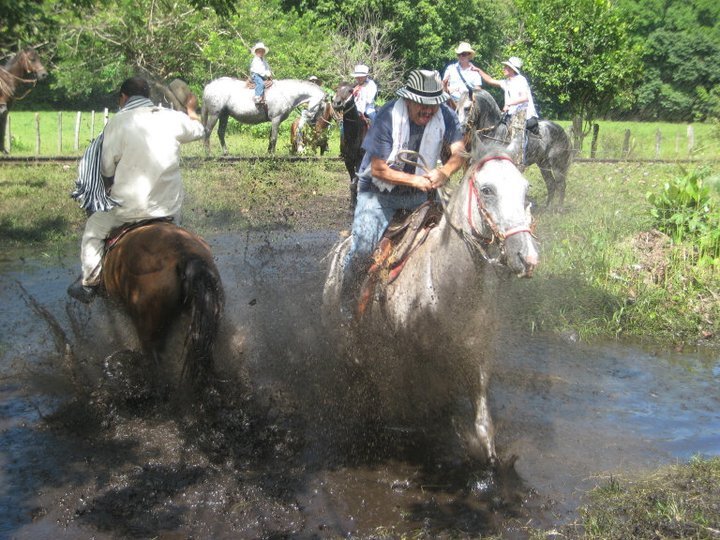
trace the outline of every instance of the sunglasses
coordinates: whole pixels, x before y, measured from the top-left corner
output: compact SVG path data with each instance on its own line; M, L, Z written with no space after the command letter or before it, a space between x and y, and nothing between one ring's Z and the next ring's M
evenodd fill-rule
M470 56L471 53L467 52L461 52L463 53L459 53L458 56Z

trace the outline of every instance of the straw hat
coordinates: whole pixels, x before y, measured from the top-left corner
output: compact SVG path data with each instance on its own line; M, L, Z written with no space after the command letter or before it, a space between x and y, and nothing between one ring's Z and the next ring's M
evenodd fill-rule
M410 74L404 87L400 88L396 93L400 97L408 99L417 103L428 105L439 105L450 99L450 95L444 91L442 82L438 72L429 70L414 70Z
M265 46L266 45L262 42L258 42L252 47L251 51L254 55L258 49L263 49L267 55L268 52L269 54L269 48Z
M521 59L515 56L513 56L506 61L501 63L509 67L518 74L520 74L520 70L522 67L523 63Z
M460 42L458 46L455 50L455 54L459 55L463 53L470 53L471 60L475 56L475 52L472 48L469 43L465 42Z
M354 71L352 75L353 77L368 76L369 74L369 67L363 64L359 64L355 66Z

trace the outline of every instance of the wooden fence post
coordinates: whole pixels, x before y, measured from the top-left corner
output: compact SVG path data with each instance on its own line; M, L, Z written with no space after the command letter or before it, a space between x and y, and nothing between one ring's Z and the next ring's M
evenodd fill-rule
M109 118L109 113L108 108L104 108L104 127L107 123Z
M91 111L91 115L90 134L90 138L91 142L94 138L95 120L95 110Z
M595 123L593 126L592 130L591 151L590 156L593 160L596 156L597 146L599 130L599 124Z
M62 111L58 111L58 146L57 150L59 155L63 154L62 153Z
M35 113L36 140L36 144L35 153L36 157L40 155L40 145L41 141L40 132L40 117L39 113Z
M694 149L695 144L694 129L693 125L691 124L690 123L687 127L688 149L688 155L691 155Z
M622 151L622 156L625 160L629 155L630 149L630 143L631 133L630 129L626 129L625 131L623 144Z
M6 131L7 137L7 143L5 147L10 153L11 149L12 136L11 134L12 130L11 129L11 117L9 114L7 117Z
M658 159L660 158L661 150L662 134L659 128L656 130L655 139L655 158Z
M79 150L79 135L81 120L81 111L78 111L76 115L75 127L74 136L74 150L77 151Z

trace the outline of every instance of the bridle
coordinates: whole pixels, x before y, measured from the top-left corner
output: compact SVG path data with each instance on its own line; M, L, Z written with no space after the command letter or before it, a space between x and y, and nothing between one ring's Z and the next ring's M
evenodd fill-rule
M526 232L533 235L532 225L514 227L502 232L485 205L472 178L488 162L498 160L514 162L510 157L502 155L489 155L477 162L468 173L470 177L468 183L468 194L467 217L471 232L469 233L462 227L454 223L450 214L447 210L446 197L440 197L443 214L451 228L478 251L485 260L491 263L501 264L498 257L493 258L488 254L487 249L491 244L496 244L502 255L505 241L512 236ZM419 167L428 172L431 171L420 154L411 150L400 150L397 154L398 161ZM482 230L475 226L473 218L473 199L475 199L477 209L484 223L491 232L490 237L483 235ZM409 154L415 157L417 161L406 158Z

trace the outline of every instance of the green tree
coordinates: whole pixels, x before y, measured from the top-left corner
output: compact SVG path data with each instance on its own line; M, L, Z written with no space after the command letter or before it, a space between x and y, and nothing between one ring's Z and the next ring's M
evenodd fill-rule
M688 121L695 119L703 120L715 116L716 101L712 98L720 92L720 3L709 0L620 0L619 7L630 22L632 39L642 49L643 77L635 92L635 105L630 111L634 116L645 119L683 120Z
M556 110L569 112L572 117L576 148L581 149L583 135L589 130L592 120L606 113L610 108L628 103L631 99L631 90L641 72L637 49L629 42L626 25L620 13L609 0L516 0L520 22L519 39L508 47L508 53L516 53L524 59L524 69L535 75L533 82L536 91L544 96L552 96Z
M403 73L419 67L442 70L449 60L454 60L453 48L461 41L469 41L478 53L479 58L493 57L503 42L508 11L508 3L489 0L468 0L464 2L447 0L282 0L283 7L303 13L312 13L335 29L351 27L368 12L376 14L398 56L397 60Z

